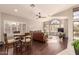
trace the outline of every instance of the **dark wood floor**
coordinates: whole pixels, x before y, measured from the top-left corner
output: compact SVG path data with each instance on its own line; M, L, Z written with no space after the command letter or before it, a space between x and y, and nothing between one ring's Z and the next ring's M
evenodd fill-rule
M45 43L40 42L36 41L33 41L31 49L28 49L25 53L24 51L23 55L55 55L60 52L67 48L67 40L69 39L64 39L63 41L57 42L51 42L47 43L49 42ZM5 50L0 48L0 55L6 55L6 54ZM8 52L8 55L13 55L13 48L10 48Z

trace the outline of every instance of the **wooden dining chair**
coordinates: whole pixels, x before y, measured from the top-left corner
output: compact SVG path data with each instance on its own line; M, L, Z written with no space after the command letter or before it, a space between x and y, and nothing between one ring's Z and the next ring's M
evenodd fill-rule
M10 43L12 48L13 47L13 43L16 41L13 39L8 38L7 33L4 33L4 46L5 50L7 53L7 55L10 47Z
M20 33L20 31L15 31L12 33Z
M5 52L6 50L8 55L9 45L7 37L7 34L5 32L4 36L4 40L5 44L4 43L5 50Z
M13 44L13 49L16 54L23 54L23 49L25 45L25 39L24 41L25 35L18 35L20 36L15 36L15 40L17 41Z
M13 45L13 53L16 54L22 54L22 49L23 45L22 47L22 41L18 41L20 40L16 41Z
M30 54L31 53L32 45L32 41L31 37L27 37L26 35L25 40L25 50L27 54Z

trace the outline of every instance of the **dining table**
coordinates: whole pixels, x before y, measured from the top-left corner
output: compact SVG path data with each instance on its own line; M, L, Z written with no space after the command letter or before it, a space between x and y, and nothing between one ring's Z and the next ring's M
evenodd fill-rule
M15 48L16 52L18 48L19 51L22 55L22 51L23 47L27 46L28 45L31 40L31 35L24 36L26 35L22 33L23 34L19 33L18 34L14 34L14 37L16 42L15 43L15 47L16 47L17 49L16 50ZM26 43L27 45L25 45ZM17 48L17 46L19 47Z

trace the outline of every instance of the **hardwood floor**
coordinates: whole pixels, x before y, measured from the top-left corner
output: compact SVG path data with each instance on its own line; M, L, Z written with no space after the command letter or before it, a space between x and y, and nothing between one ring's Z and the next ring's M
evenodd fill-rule
M67 48L67 43L68 39L64 39L62 42L60 39L55 39L51 38L53 39L48 39L47 43L37 42L39 41L34 41L33 40L31 49L28 48L26 52L23 52L23 55L55 55L60 52ZM0 48L0 55L7 55L7 54L4 49L5 48ZM14 54L13 49L14 48L10 48L8 52L8 55L13 55ZM16 55L17 55L17 54L16 53Z

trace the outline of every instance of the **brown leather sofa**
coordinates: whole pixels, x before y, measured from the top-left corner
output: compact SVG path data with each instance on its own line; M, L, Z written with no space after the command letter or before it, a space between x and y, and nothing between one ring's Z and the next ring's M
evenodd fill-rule
M37 41L46 42L47 41L47 37L49 37L42 32L34 31L36 32L32 32L32 39Z

